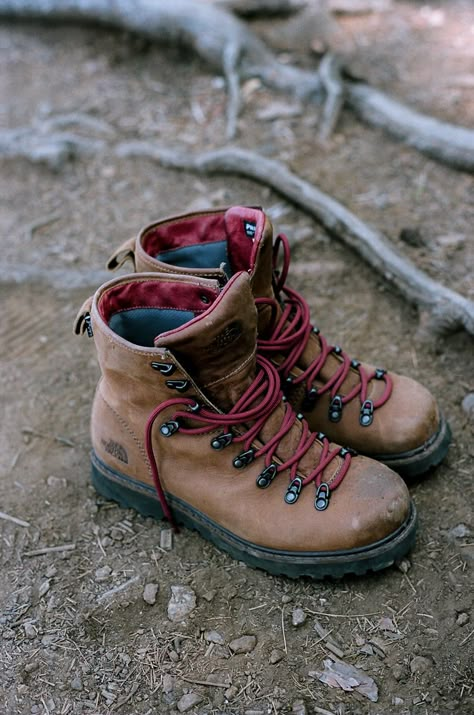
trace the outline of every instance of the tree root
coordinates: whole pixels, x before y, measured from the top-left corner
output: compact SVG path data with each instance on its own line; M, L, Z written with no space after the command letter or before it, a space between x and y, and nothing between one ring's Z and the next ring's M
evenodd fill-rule
M186 44L211 65L226 76L230 92L227 127L228 135L234 134L238 107L238 79L258 78L271 89L287 93L301 99L321 102L328 96L328 104L325 111L326 125L323 129L323 136L327 136L343 100L332 71L323 81L318 71L312 71L279 62L273 52L239 20L230 13L209 3L192 0L161 0L154 2L147 0L0 0L0 16L21 19L41 18L52 21L90 22L111 25L147 36L159 41ZM388 133L440 162L474 173L474 131L434 119L414 111L363 83L347 81L344 87L349 104L362 119L371 125L383 127Z
M348 103L362 119L372 126L379 126L408 145L438 161L467 172L474 172L474 131L452 124L443 122L409 108L396 100L364 83L348 82L346 88Z
M103 141L86 139L77 135L63 132L59 133L47 134L44 130L33 127L13 130L0 131L0 158L24 158L34 163L41 163L45 164L54 171L59 171L68 160L84 155L91 155L102 149L105 145Z
M219 172L243 175L271 187L315 218L328 232L354 250L371 266L398 289L402 296L431 317L423 328L433 335L441 335L463 329L474 336L474 303L432 279L397 252L383 234L365 223L338 202L311 184L292 173L283 163L263 157L250 151L239 149L223 149L191 156L165 149L147 142L120 143L116 148L117 155L123 157L145 157L153 159L166 167L208 174Z
M319 137L322 142L327 141L333 132L336 125L345 100L345 89L341 74L341 68L339 60L333 54L327 53L322 59L319 68L319 74L327 96L322 115L319 131Z

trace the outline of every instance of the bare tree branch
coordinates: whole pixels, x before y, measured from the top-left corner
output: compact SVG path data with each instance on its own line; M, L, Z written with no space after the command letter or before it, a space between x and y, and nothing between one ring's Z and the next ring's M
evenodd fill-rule
M116 151L119 156L147 157L156 160L163 166L205 174L217 172L243 175L271 187L315 218L332 235L356 251L362 258L388 281L394 285L407 300L430 313L429 329L434 333L441 334L463 329L474 336L474 302L469 300L432 279L397 252L388 239L380 232L366 224L342 205L313 185L294 174L281 162L265 158L253 152L236 148L223 149L192 156L163 148L147 142L118 144Z

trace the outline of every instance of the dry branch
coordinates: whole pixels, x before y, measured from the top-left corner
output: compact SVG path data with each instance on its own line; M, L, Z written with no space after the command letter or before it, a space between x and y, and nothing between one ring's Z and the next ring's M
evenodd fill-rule
M238 174L251 178L272 188L314 217L329 233L353 249L371 266L397 288L406 299L430 314L429 329L437 335L463 329L474 336L474 302L469 300L432 279L397 252L388 239L380 232L366 224L342 205L313 185L291 172L283 163L263 157L250 151L234 148L224 149L192 156L163 148L146 142L134 142L118 145L116 152L120 156L147 157L156 160L163 166L205 174L218 173Z
M327 93L319 73L279 62L274 53L240 21L229 12L210 3L193 0L0 0L0 16L21 19L41 18L54 22L85 22L110 25L138 33L162 42L183 44L191 48L207 62L227 77L230 93L227 129L232 132L238 108L238 79L258 78L269 88L287 93L300 99L322 101ZM384 128L387 132L435 159L459 169L474 172L474 131L434 119L414 111L363 83L345 81L345 88L350 105L367 123ZM336 117L340 95L332 93L328 95L329 105L325 116ZM333 106L336 98L336 112Z

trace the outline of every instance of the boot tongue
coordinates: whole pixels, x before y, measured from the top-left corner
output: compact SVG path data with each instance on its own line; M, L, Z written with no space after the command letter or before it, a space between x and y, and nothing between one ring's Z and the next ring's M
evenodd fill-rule
M240 270L250 272L250 283L254 298L274 298L272 279L273 268L272 264L273 256L273 229L270 219L261 209L237 206L227 210L224 217L228 248L228 252L231 257L232 268L236 271ZM258 329L259 335L264 336L268 329L271 317L271 311L268 307L259 306Z
M178 359L202 391L222 410L228 411L255 379L255 359L257 320L256 310L249 282L249 276L245 273L239 273L232 278L209 309L200 316L181 327L159 335L155 340L155 347L163 347L170 350Z

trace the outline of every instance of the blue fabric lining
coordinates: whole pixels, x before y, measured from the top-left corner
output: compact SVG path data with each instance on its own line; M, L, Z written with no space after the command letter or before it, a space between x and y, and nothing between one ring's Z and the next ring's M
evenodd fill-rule
M227 240L218 241L196 244L168 250L162 253L158 253L155 257L162 262L179 267L192 268L201 268L205 269L218 268L224 263L224 271L229 279L232 275L232 270L227 251Z
M192 311L152 308L135 308L116 313L109 319L109 327L120 336L131 343L145 347L153 347L155 337L162 333L176 328L193 319L195 315Z

